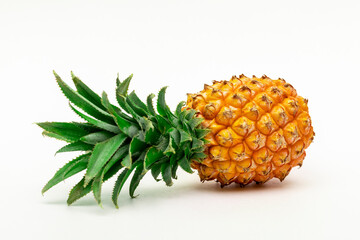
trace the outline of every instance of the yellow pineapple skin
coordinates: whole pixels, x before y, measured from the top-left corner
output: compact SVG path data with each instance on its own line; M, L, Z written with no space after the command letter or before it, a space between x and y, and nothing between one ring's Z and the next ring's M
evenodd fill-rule
M197 110L197 116L205 119L201 125L212 131L205 137L208 141L205 152L207 156L201 163L193 161L191 166L198 171L201 180L216 180L224 186L234 182L244 186L252 182L263 183L275 177L283 181L294 166L301 166L306 154L305 149L309 147L314 138L314 133L306 99L298 95L293 86L282 79L273 80L264 75L260 78L241 75L237 77L233 76L230 81L213 81L212 85L205 85L203 90L196 94L188 94L186 107Z

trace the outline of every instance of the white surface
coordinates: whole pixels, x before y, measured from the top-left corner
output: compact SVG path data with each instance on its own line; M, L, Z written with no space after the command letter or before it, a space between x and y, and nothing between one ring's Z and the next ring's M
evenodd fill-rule
M1 143L0 180L1 184L0 213L0 239L235 239L358 239L358 228L360 212L359 175L360 168L359 143L359 107L360 1L157 1L55 1L2 1L0 3L0 53ZM69 110L66 99L60 92L52 75L53 68L70 84L70 69L99 93L105 89L114 100L113 90L117 71L123 79L132 72L134 77L131 87L143 98L150 92L157 92L164 84L169 86L167 100L172 108L190 92L196 92L212 80L229 79L233 74L259 75L266 74L273 78L282 77L295 86L299 94L309 99L310 110L316 134L315 142L309 148L302 169L294 169L283 183L274 180L262 186L252 185L243 189L236 186L221 189L213 182L201 184L196 174L188 175L182 172L171 189L147 176L137 191L141 195L133 200L128 197L126 185L119 199L121 207L117 211L109 201L113 182L105 184L103 193L104 209L98 208L91 194L70 207L65 204L68 191L80 176L60 184L51 190L43 197L40 193L41 188L57 169L74 155L53 155L63 143L41 136L41 130L32 122L80 120Z

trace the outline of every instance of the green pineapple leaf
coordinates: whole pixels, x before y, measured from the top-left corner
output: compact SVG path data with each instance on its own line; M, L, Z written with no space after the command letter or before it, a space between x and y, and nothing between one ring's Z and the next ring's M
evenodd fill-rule
M128 151L129 145L125 145L125 146L120 147L115 154L114 154L106 165L100 173L95 177L93 182L92 185L92 189L94 196L95 199L100 206L101 206L101 190L104 179L105 174L108 173L109 170L113 168L113 166L117 163L125 156ZM121 164L116 164L119 166L116 172L122 168Z
M94 147L93 145L85 143L81 141L77 141L66 145L57 151L56 154L65 152L82 151L89 151L93 149Z
M147 107L149 111L149 115L150 113L153 117L154 115L155 117L156 113L153 106L153 99L155 96L156 95L151 93L147 98Z
M115 183L112 196L112 200L116 208L119 208L118 203L118 197L123 186L129 176L134 168L135 167L138 165L133 165L131 169L125 168L123 171L118 177Z
M173 142L171 137L169 135L168 140L168 144L166 148L163 153L166 155L168 154L166 153L172 154L170 153L174 154L176 153L176 152L173 146L173 145L172 141Z
M123 109L127 112L129 111L125 105L125 100L124 98L127 94L130 82L133 76L133 74L131 74L131 75L118 85L116 89L116 98L118 102L118 103L121 107Z
M57 139L63 141L65 141L69 143L73 142L75 141L72 141L64 137L54 133L46 131L44 131L43 130L42 135L45 136Z
M71 72L71 76L78 93L95 105L105 111L107 111L106 110L103 105L102 105L100 96L93 91L86 85L76 76L74 75L72 71Z
M189 120L189 125L192 130L193 130L201 124L201 121L202 123L204 119L200 118L191 118L193 119Z
M114 136L114 134L106 131L98 131L100 132L91 133L80 138L80 140L86 143L94 145L101 142L105 141L110 138Z
M72 110L79 116L86 121L95 126L99 128L116 134L120 132L119 128L116 126L102 121L97 119L92 118L84 114L79 111L71 104L69 104Z
M123 159L121 162L121 165L129 169L131 168L132 164L132 160L130 156L130 154L127 154Z
M173 127L168 120L160 115L156 115L155 117L157 121L158 125L158 129L159 129L161 133L165 133L170 129Z
M101 191L103 182L103 172L99 172L92 181L91 188L93 192L94 197L99 206L102 207L101 195Z
M77 141L82 137L90 133L90 132L79 126L74 123L60 122L43 122L39 123L35 123L42 128L47 132L55 134L56 135L52 135L53 137L58 136L70 142Z
M160 176L161 170L161 164L153 164L152 168L151 169L151 173L155 181L161 181L161 179L158 179L159 174Z
M176 173L178 168L178 165L177 160L176 162L178 156L177 155L179 154L175 154L170 157L170 158L171 174L173 179L177 179L177 177Z
M144 168L146 169L150 169L150 166L160 159L160 158L164 156L162 152L160 151L155 147L150 147L147 151L145 156L144 165L145 163Z
M194 153L192 156L193 159L197 159L200 160L206 158L207 156L205 153L201 152L199 153Z
M90 192L91 192L91 184L88 184L85 188L84 186L85 178L82 178L72 189L70 192L69 196L67 200L67 204L70 205L72 204L79 199L86 195Z
M142 102L136 94L135 91L132 91L128 96L129 100L136 106L141 109L142 109L143 112L148 113L148 109L145 103Z
M43 188L42 190L42 194L43 194L51 188L67 178L85 169L90 156L90 154L84 154L74 159L66 164L55 173L55 174Z
M87 171L85 175L85 183L84 181L85 186L89 184L92 179L98 174L101 169L108 161L112 156L125 141L127 139L126 135L120 134L117 135L103 142L96 144L91 156L89 160Z
M179 130L175 128L172 128L168 130L169 133L171 138L174 142L176 145L177 146L181 145L180 144L181 136Z
M179 130L180 134L180 143L183 143L188 141L192 141L192 138L190 134L185 131L181 129Z
M208 136L206 135L212 131L209 129L204 129L196 128L195 130L197 138L201 139L205 137L206 136Z
M181 101L177 106L176 109L175 114L178 118L182 110L182 108L185 104L185 101Z
M189 173L193 173L193 172L190 165L189 161L185 156L181 158L178 162L179 166L185 171Z
M135 198L134 193L139 184L141 180L144 176L146 172L144 170L144 165L142 164L141 163L144 158L144 155L146 154L142 154L137 161L137 166L133 176L131 180L129 190L129 194L131 198Z
M118 87L121 83L121 82L119 78L119 73L117 74L116 83L116 87Z
M204 145L203 141L200 140L196 138L193 138L192 145L191 149L193 150L203 146Z
M137 136L136 136L131 140L129 150L129 156L131 160L132 161L133 161L132 156L134 154L139 153L137 152L142 152L146 149L147 145L145 142L141 141L139 137Z
M192 109L188 109L190 110L187 110L187 112L185 116L186 121L187 120L189 120L193 119L194 115L196 114L196 110Z
M54 72L55 77L58 84L64 94L70 101L71 102L92 116L100 120L104 121L108 123L112 123L114 122L110 114L95 105L80 94L71 88Z
M142 108L138 106L134 103L132 101L129 97L131 95L127 95L129 96L124 97L127 105L127 109L128 109L130 114L133 116L135 114L140 117L146 117L148 115L147 111L142 109Z
M162 177L167 186L172 186L173 184L171 176L172 176L171 171L171 166L169 162L164 162L166 163L163 163L161 167L161 171Z
M165 95L167 87L163 87L160 91L158 95L157 104L157 110L160 115L167 118L171 121L174 117L173 113L171 112L169 107L167 105L165 99Z
M121 131L127 135L132 138L133 137L138 133L139 129L134 123L128 121L119 115L111 105L105 92L103 92L102 96L102 100L104 105L113 116L114 116L115 120L116 123Z

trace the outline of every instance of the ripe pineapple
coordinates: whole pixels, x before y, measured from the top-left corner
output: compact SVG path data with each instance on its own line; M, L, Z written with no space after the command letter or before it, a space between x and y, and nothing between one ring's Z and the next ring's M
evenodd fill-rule
M186 102L179 102L175 112L171 112L165 101L166 88L162 88L159 93L155 110L153 104L154 94L150 94L145 104L138 98L134 91L128 94L128 89L132 74L122 82L117 78L116 98L120 108L110 103L105 92L100 97L82 82L79 78L72 74L72 79L76 87L76 91L71 88L54 72L55 78L64 95L69 99L72 110L87 122L47 122L39 123L44 135L69 142L56 153L64 152L81 151L81 155L64 165L44 187L42 194L60 182L86 169L83 179L71 190L67 201L69 205L92 191L97 202L101 206L101 188L103 183L121 170L114 185L112 199L116 207L119 194L128 177L133 173L129 189L130 196L134 198L134 192L142 178L149 170L156 181L160 181L159 175L167 186L171 186L179 166L187 172L192 173L192 168L198 170L201 180L218 180L222 186L235 182L243 186L253 181L263 183L274 177L283 180L294 166L301 165L305 155L305 150L313 140L314 134L307 106L307 100L297 95L296 90L282 79L272 80L265 76L261 78L240 76L234 77L229 81L214 81L213 86L205 85L205 89L197 94L189 94Z
M266 76L259 78L254 76L250 78L243 75L238 77L234 76L230 81L214 81L213 86L205 85L204 90L197 94L188 94L187 107L197 110L196 116L206 119L201 123L203 127L212 131L204 138L208 141L205 152L207 157L200 162L192 161L192 167L198 170L201 180L218 180L222 186L235 182L243 186L253 181L263 183L274 177L283 180L295 165L301 166L306 154L305 150L313 140L314 134L310 117L308 113L307 100L297 95L296 90L283 79L272 80Z

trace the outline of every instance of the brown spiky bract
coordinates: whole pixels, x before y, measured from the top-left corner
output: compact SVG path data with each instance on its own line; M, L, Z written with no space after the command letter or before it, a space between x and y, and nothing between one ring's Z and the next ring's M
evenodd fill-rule
M265 75L260 78L254 76L250 78L243 75L233 76L230 81L214 81L211 86L205 85L203 90L196 94L188 94L187 108L195 109L198 117L204 118L202 126L212 131L205 137L208 141L205 152L208 157L201 162L193 162L192 167L198 170L201 180L218 180L222 186L235 182L243 186L252 182L263 183L275 177L282 181L289 173L292 167L301 166L306 154L305 150L311 143L315 136L308 111L307 100L298 95L294 87L283 79L273 80Z

